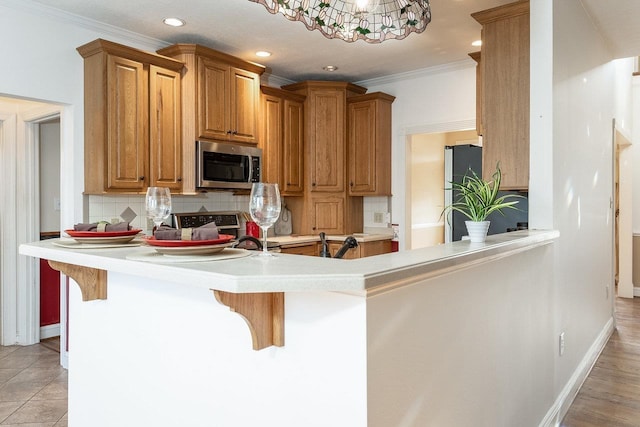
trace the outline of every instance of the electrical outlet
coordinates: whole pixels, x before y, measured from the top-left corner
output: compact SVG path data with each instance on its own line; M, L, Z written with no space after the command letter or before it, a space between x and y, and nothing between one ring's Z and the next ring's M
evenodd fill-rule
M54 197L53 202L54 207L54 211L60 211L61 209L61 202L59 197Z
M375 212L374 215L374 223L384 223L384 220L385 214L380 212Z
M565 332L562 332L559 336L559 355L562 356L563 356L565 349Z

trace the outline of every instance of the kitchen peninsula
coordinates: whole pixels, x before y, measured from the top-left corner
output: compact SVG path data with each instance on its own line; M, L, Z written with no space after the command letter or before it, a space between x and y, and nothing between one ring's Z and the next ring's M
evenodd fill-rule
M87 285L70 286L69 385L69 426L332 426L367 427L451 425L530 425L535 412L523 410L542 382L531 373L548 359L551 322L545 316L550 305L553 244L558 232L530 230L491 236L484 245L462 242L353 260L341 260L283 254L271 259L251 256L219 261L159 263L132 260L154 249L145 247L74 250L56 246L49 240L20 246L21 254L50 260L54 266ZM267 308L258 304L246 312L241 300L257 298L272 295ZM271 331L271 345L255 341L265 328ZM274 320L269 325L253 323L256 316ZM511 402L503 408L496 407L501 400ZM79 276L77 269L93 274Z

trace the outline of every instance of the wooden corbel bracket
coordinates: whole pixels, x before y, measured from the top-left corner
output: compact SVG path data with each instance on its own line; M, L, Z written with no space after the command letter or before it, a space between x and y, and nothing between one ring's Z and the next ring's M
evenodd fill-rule
M231 311L238 313L245 320L249 327L252 336L253 350L259 350L271 346L284 346L284 292L266 293L231 293L217 290L213 290L216 300L222 304L229 307Z
M82 295L82 301L90 301L100 299L104 300L107 299L107 271L98 269L48 260L48 264L55 270L59 271L75 280L79 285Z
M213 290L216 300L241 316L248 324L252 338L253 350L260 350L270 346L284 346L284 292L264 293L235 293ZM98 269L48 260L49 265L55 270L59 271L73 279L78 283L82 294L82 301L103 300L107 299L107 271Z

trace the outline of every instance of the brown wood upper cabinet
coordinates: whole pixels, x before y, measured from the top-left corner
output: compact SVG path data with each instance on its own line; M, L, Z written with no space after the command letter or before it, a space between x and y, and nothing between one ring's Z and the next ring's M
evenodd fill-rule
M259 74L231 66L223 62L211 60L202 56L198 62L199 86L198 92L199 118L199 138L256 144L258 140L258 119L260 78Z
M179 193L182 183L181 104L180 71L185 65L178 61L104 40L99 39L77 48L84 61L85 119L85 194L120 193L143 193L147 186L165 186Z
M396 97L380 92L373 93L347 98L348 112L348 161L349 195L364 196L391 196L391 105Z
M264 86L261 89L261 129L259 146L263 151L262 177L264 182L278 183L283 196L302 196L304 192L304 104L305 96L280 89Z
M481 130L483 137L483 174L486 179L490 177L499 161L502 172L502 190L527 190L529 181L529 50L530 31L529 14L529 0L508 4L472 14L472 17L482 24L482 42L480 67L482 87L481 92Z
M195 193L195 140L223 141L244 144L257 144L259 131L260 75L265 71L264 67L197 44L176 44L157 51L161 55L167 56L183 62L185 66L182 76L183 141L183 165L184 171L183 194Z

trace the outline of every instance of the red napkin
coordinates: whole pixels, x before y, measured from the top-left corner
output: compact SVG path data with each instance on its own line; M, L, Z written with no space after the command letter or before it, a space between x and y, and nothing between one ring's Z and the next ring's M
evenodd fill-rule
M107 223L105 229L100 230L98 226L99 223L79 223L74 225L74 231L93 231L114 232L129 231L131 228L128 222L119 222L121 223L111 224Z
M189 228L177 229L166 226L159 227L154 233L155 239L160 240L215 240L219 238L219 233L215 222L211 222L200 227L194 228Z

